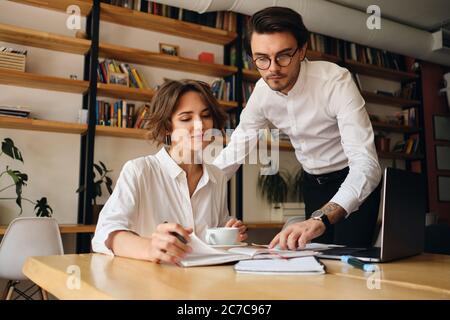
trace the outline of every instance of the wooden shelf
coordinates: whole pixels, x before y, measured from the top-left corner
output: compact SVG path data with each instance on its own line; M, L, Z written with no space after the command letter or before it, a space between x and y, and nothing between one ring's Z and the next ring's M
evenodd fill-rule
M238 36L235 32L214 28L156 15L102 3L101 6L101 20L132 27L144 29L168 34L202 41L217 44L224 45L233 41Z
M151 101L154 94L154 89L144 89L132 88L120 85L115 84L111 84L97 83L98 90L98 96L110 97L112 98L134 100L147 102ZM219 100L219 104L225 109L232 109L237 108L238 104L234 101L225 101Z
M99 54L101 57L115 59L122 61L139 64L188 72L217 77L223 77L232 75L237 72L237 68L233 66L228 66L219 64L205 63L197 60L174 56L167 55L155 52L121 46L112 44L100 43L99 50Z
M317 51L308 50L306 56L309 60L316 61L326 61L336 63L338 63L342 60L337 56L335 56L330 54L324 53Z
M47 90L58 91L73 93L84 93L88 87L88 82L84 81L67 79L30 73L26 73L18 71L14 71L0 68L0 84L27 87ZM119 85L98 83L98 96L102 96L120 99L126 99L142 101L150 101L154 95L154 91L151 89L143 89L131 88ZM225 109L237 108L237 103L232 101L218 101Z
M378 94L371 92L365 91L361 92L361 93L366 102L378 104L388 106L399 107L403 108L407 107L420 106L421 102L417 100L405 99L406 98L396 97L392 97Z
M72 224L74 225L66 224L60 224L59 227L61 234L65 234L86 233L94 233L95 231L96 225L88 225ZM0 235L4 235L6 231L8 226L6 225L0 225Z
M361 63L353 60L345 59L345 66L352 72L369 76L390 80L397 81L410 81L418 79L419 77L417 74L408 72L394 70L387 68Z
M17 86L40 89L47 90L81 94L87 91L88 87L88 82L79 80L74 80L56 77L37 74L4 69L0 69L0 84L6 85Z
M84 134L87 129L87 125L65 122L42 120L23 118L17 118L4 116L0 116L0 127L3 128L17 129L37 131L52 132L64 133L69 134Z
M261 77L258 71L257 70L243 69L243 79L244 81L253 82L257 82Z
M85 54L89 50L91 43L89 40L68 37L46 32L37 31L32 29L25 28L4 24L0 24L0 41L10 42L12 43L42 48L46 49L77 54Z
M379 122L372 122L373 128L376 130L380 130L393 132L408 133L415 133L420 131L420 127L408 126L400 125L387 123Z
M137 11L129 9L111 5L105 3L101 3L101 20L110 22L126 26L149 30L211 43L223 45L230 43L237 37L236 33L225 30L214 28L178 20ZM79 0L12 0L12 1L42 8L66 12L66 8L70 5L76 5L80 7L81 11L81 15L85 16L90 12L92 5L92 0L83 1Z
M77 5L80 9L80 14L85 17L91 10L92 4L92 0L9 0L11 1L28 5L34 6L45 9L49 9L58 11L62 12L66 12L67 8L71 5Z
M139 139L146 140L144 139L149 139L148 136L148 130L143 129L127 128L122 128L106 126L97 125L96 128L96 136L104 136L124 138Z
M119 99L125 99L141 101L150 101L154 95L154 91L151 89L144 89L132 88L121 85L114 84L110 84L98 83L97 86L97 96L109 97Z
M19 129L26 130L72 134L85 134L87 130L87 125L82 124L45 120L28 119L0 116L0 128ZM147 139L147 135L148 131L143 129L125 128L110 127L97 125L96 128L96 136L106 136L127 138L140 139Z
M380 159L381 158L388 159L407 160L419 160L423 159L423 155L417 154L410 154L391 152L377 152Z

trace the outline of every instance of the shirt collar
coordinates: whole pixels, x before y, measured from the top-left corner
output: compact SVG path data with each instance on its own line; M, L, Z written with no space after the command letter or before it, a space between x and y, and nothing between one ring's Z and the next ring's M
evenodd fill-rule
M165 147L163 147L157 152L156 157L159 161L162 168L169 174L171 178L175 179L179 176L185 172L183 170L169 154ZM209 181L216 183L215 175L211 171L209 165L202 163L203 170L203 174L199 182L199 187L200 184L205 185Z

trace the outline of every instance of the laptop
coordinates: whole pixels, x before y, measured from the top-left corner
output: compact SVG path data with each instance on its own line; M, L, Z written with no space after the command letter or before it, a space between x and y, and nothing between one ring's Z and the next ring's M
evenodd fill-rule
M338 259L343 255L351 255L368 262L384 262L415 255L421 253L424 248L426 201L426 189L424 177L420 174L403 170L391 168L386 168L383 177L382 193L380 206L381 216L381 227L379 231L378 238L376 242L372 248L361 248L339 247L329 249L321 251L319 258Z

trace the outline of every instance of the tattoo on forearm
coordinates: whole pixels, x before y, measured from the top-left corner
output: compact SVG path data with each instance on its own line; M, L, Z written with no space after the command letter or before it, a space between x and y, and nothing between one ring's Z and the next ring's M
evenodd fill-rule
M325 213L328 217L331 223L333 224L345 218L346 212L341 206L335 203L331 202L329 202L321 208L321 211Z
M336 203L328 202L321 210L326 214L331 213L331 212L343 210L343 208L337 204Z

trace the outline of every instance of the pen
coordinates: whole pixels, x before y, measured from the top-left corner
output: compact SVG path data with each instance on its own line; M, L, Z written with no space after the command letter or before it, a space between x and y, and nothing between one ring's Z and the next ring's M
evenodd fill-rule
M186 244L187 244L187 242L185 238L176 232L170 232L170 234L174 236L183 243ZM166 221L164 221L164 223L169 223Z
M344 255L345 256L341 256L341 261L349 264L366 272L372 272L376 271L376 268L374 264L368 264L352 256Z

